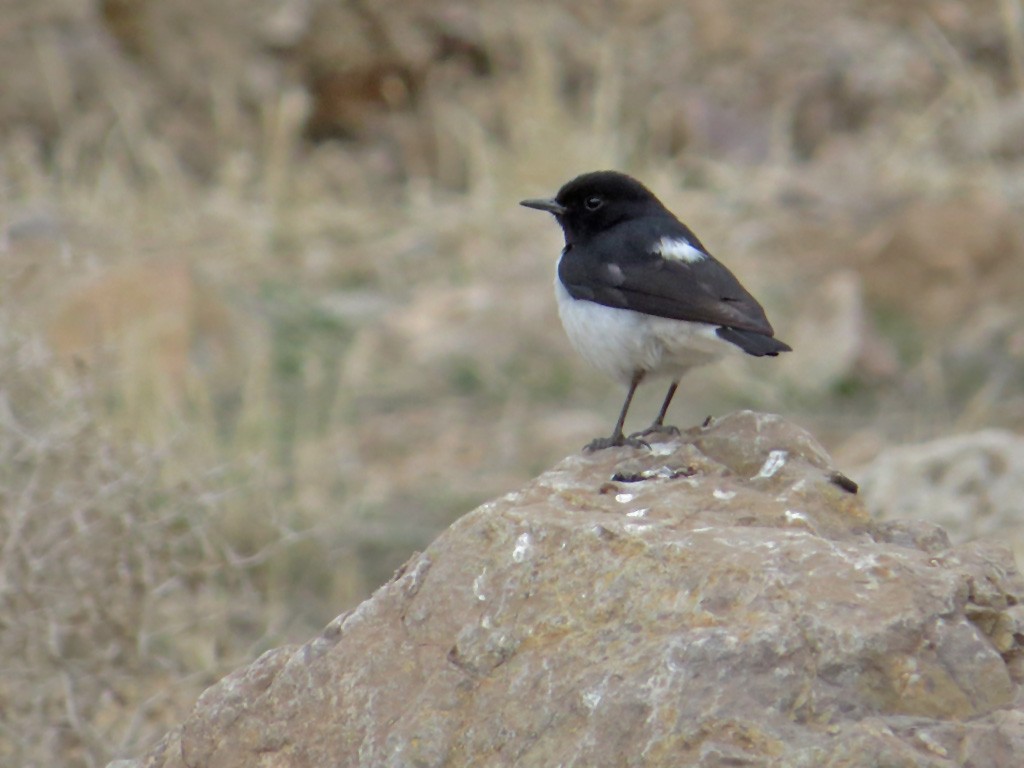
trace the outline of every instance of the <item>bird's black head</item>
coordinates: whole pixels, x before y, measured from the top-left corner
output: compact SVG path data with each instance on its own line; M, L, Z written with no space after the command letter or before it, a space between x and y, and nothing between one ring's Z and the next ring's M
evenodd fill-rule
M629 176L615 171L599 171L581 175L564 185L553 199L534 199L521 201L521 205L550 212L554 215L563 229L567 244L583 241L608 229L625 220L668 213L662 204L643 184Z

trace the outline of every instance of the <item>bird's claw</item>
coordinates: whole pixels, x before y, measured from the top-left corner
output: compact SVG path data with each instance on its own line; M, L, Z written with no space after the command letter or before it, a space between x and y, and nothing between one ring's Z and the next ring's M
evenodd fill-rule
M632 435L626 436L620 434L607 437L594 439L583 448L584 452L590 453L612 447L621 447L623 446L635 448L650 448L649 443Z
M628 439L642 439L652 435L660 436L673 437L679 436L681 433L679 428L671 425L657 424L653 424L644 430L631 434Z

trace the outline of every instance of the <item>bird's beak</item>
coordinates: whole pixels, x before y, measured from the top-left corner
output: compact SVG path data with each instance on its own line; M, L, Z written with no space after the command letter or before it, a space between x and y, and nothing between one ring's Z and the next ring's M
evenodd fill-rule
M520 205L531 208L549 212L557 216L566 213L567 209L554 199L528 199L520 202Z

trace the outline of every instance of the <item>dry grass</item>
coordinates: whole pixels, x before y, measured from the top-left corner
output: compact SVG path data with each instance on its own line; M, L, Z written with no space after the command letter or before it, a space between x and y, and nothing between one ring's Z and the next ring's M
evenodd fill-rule
M308 54L276 54L288 20L264 8L236 31L237 6L226 0L206 20L193 4L144 3L162 36L118 51L76 2L19 5L11 29L34 29L3 48L10 77L0 103L0 232L2 324L0 339L0 654L0 762L16 765L96 765L137 751L182 717L202 687L266 647L303 637L367 594L412 550L478 501L508 490L608 427L622 394L576 361L557 327L549 281L560 238L555 225L514 205L586 169L618 166L647 180L765 302L780 334L798 349L778 364L723 366L688 378L674 413L683 424L739 406L778 410L813 428L843 460L861 460L886 443L993 425L1024 429L1022 282L1021 5L993 0L991 16L965 16L955 2L805 4L799 26L743 0L574 11L538 4L514 12L490 7L457 43L489 59L483 74L461 59L410 59L382 79L392 106L345 112L346 141L310 143L303 122L320 106L290 72ZM430 25L396 13L395 37L411 52ZM104 3L127 43L136 5ZM654 387L636 405L638 422L656 408ZM203 28L194 59L184 32ZM444 19L465 22L454 2Z

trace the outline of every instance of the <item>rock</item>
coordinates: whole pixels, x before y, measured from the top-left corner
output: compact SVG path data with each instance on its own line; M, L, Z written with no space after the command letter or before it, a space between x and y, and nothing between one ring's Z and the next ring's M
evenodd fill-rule
M883 451L870 463L857 471L866 505L880 519L907 518L928 520L947 529L953 542L959 543L979 538L996 540L1012 549L1018 558L1024 557L1024 438L1006 430L988 429L973 433L942 438L921 444L892 447Z
M1024 751L1024 583L1007 551L980 543L951 548L940 529L926 523L873 523L859 497L843 488L828 456L809 434L775 416L740 411L647 450L620 449L569 457L525 487L463 516L357 609L339 617L307 645L272 650L203 693L191 716L139 763L147 768L189 766L653 766L722 765L797 766L1013 766Z

